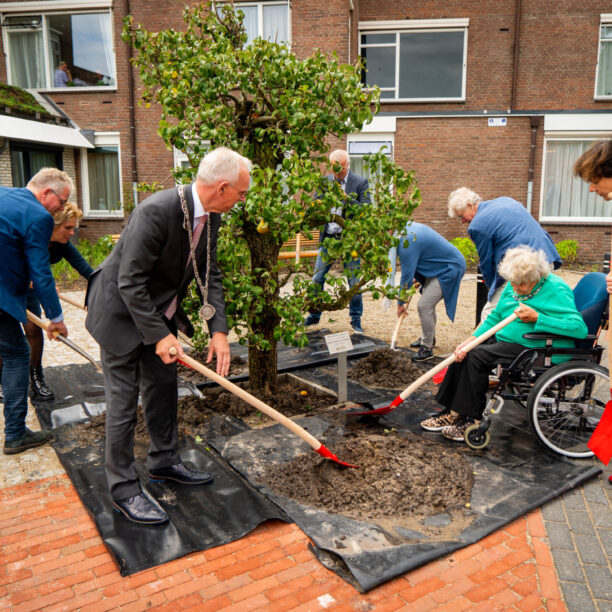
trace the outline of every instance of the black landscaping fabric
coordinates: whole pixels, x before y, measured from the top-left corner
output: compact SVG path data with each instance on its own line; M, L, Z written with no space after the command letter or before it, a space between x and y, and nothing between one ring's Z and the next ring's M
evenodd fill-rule
M536 507L599 474L601 470L585 462L573 462L544 450L530 432L524 410L508 402L491 427L492 440L490 448L482 452L465 448L465 458L473 465L474 481L468 526L451 540L436 540L418 531L399 528L390 533L378 525L327 513L275 493L259 481L261 469L314 451L278 423L264 429L251 429L239 419L219 415L200 444L189 438L181 441L181 457L216 476L213 483L196 488L147 482L144 466L138 462L138 471L147 490L161 503L171 518L169 525L152 527L134 525L112 511L103 468L103 440L90 448L79 447L71 436L75 421L83 421L104 410L103 377L89 364L45 369L47 381L56 394L55 402L35 402L41 424L56 428L55 450L124 576L196 552L237 540L266 519L294 520L313 542L312 550L321 562L363 592L430 561L475 542ZM324 414L298 418L298 422L332 451L351 419L372 419L400 433L407 430L441 444L458 445L421 429L418 422L440 409L429 393L417 392L393 412L381 417L347 417L326 420ZM349 400L370 402L376 407L390 404L398 390L373 389L348 381ZM305 379L336 389L335 367L328 362L294 372ZM448 521L448 514L426 517L425 524ZM181 394L199 393L193 385L183 385ZM304 362L313 362L311 353Z

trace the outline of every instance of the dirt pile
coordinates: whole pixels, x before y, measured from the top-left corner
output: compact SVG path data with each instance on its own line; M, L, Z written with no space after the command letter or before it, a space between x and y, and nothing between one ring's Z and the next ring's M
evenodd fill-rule
M380 434L362 430L334 443L333 450L342 461L357 465L358 469L344 468L313 453L306 454L286 464L270 466L260 479L275 491L305 504L360 520L379 522L390 519L397 525L415 517L435 515L466 507L469 503L473 480L472 468L457 451L408 433L400 434L392 430L382 430Z
M178 364L177 369L179 377L183 380L189 382L203 382L207 380L203 375L182 364ZM247 363L242 357L236 355L231 358L228 377L244 374L248 372ZM207 353L191 352L189 356L198 361L210 369L215 369L216 365L215 358L210 364L206 365Z
M403 389L423 375L425 371L411 361L410 357L405 352L382 348L374 351L360 360L348 370L348 377L370 386L392 389ZM425 384L422 388L431 390L434 386L430 384L428 388Z

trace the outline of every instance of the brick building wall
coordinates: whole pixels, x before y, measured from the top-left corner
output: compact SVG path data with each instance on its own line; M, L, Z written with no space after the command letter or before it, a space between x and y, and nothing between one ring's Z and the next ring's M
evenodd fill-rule
M444 103L381 103L381 114L397 116L394 157L401 166L415 170L423 198L423 206L415 212L415 220L429 222L448 238L465 234L465 227L447 217L446 202L450 190L465 184L487 199L504 194L526 202L531 139L529 112L572 111L612 111L611 101L594 101L594 88L599 39L600 14L612 11L606 0L521 0L520 43L515 57L516 2L505 0L410 0L292 0L290 4L292 47L298 57L308 56L316 46L328 54L335 50L341 61L355 61L359 50L359 21L469 18L465 101ZM115 0L112 7L117 76L117 91L88 91L73 89L48 94L80 127L98 132L119 132L121 152L121 179L124 195L131 191L133 160L138 181L173 186L173 156L156 133L160 112L154 104L148 109L138 104L143 89L135 70L129 64L130 47L120 39L127 10L145 28L155 31L171 27L182 30L184 0ZM598 261L606 249L608 224L559 224L546 224L556 241L566 238L578 239L583 259ZM81 235L92 239L104 233L118 233L124 225L124 219L88 219L82 220ZM541 125L537 131L532 211L538 219L545 128ZM514 92L514 111L523 111L525 115L508 114L505 128L489 128L484 110L506 112L511 106ZM133 72L135 155L132 151L128 70ZM79 185L77 200L82 203L80 150L72 153L73 171ZM0 60L0 78L6 79L6 65ZM332 141L332 149L346 144L342 141Z

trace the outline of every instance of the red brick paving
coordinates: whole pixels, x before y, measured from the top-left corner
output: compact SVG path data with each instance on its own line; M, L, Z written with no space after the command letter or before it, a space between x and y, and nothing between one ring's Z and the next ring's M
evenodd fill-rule
M27 612L36 610L98 612L115 609L134 611L149 609L162 610L232 611L263 610L272 612L326 610L342 611L445 610L455 612L508 610L561 612L568 610L562 601L540 511L536 510L476 543L391 581L363 595L320 564L307 548L309 540L296 526L274 521L261 525L249 535L230 544L190 555L158 567L127 577L121 577L67 476L65 475L0 490L0 609Z

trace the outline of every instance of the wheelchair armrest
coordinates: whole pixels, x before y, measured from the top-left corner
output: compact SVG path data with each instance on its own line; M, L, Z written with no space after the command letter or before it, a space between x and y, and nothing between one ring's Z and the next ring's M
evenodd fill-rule
M541 340L552 339L550 340L559 339L566 339L577 341L594 341L599 337L596 335L588 335L580 339L562 335L552 333L542 332L531 332L523 334L524 339L538 340L537 339Z

